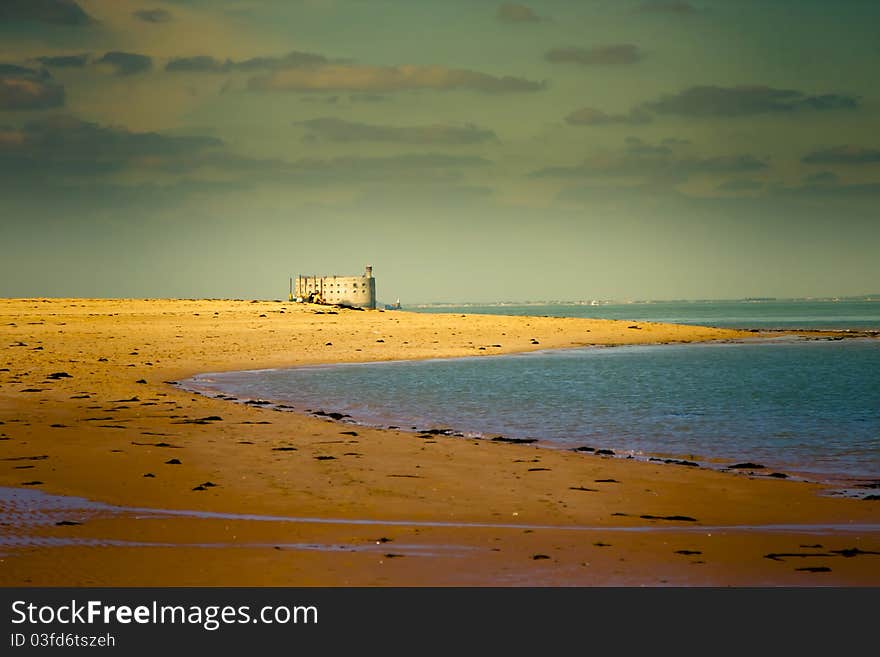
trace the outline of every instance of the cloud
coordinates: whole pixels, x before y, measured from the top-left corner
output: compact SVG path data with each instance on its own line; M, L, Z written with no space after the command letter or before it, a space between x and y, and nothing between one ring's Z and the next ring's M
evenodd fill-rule
M567 179L607 177L644 177L675 182L682 182L694 175L713 175L731 173L744 173L761 171L767 169L767 162L752 155L746 154L700 158L689 157L675 158L661 147L652 149L639 148L614 157L589 159L578 165L570 166L548 167L532 172L529 177L538 179L547 178L563 178Z
M297 124L305 126L311 134L325 140L339 142L356 142L363 141L417 144L445 144L456 145L480 143L496 139L494 132L471 124L463 126L453 126L440 124L417 126L398 126L376 125L346 121L338 118L324 117L298 122Z
M652 119L651 115L644 111L636 109L631 111L627 114L608 114L603 111L593 108L585 107L574 111L565 117L566 124L575 125L588 125L629 124L631 125L649 123Z
M299 51L292 51L280 57L256 57L232 63L233 69L244 71L250 71L319 66L332 63L327 57L314 53ZM345 63L346 60L332 60L336 63Z
M459 206L470 206L487 202L495 193L491 187L474 185L458 182L439 182L426 180L424 181L413 181L405 187L392 184L372 184L362 187L352 203L356 206L385 213L392 207L399 212L402 208L420 215L427 205L436 209L441 203L444 208Z
M65 91L63 86L53 81L45 69L39 71L21 66L8 64L0 64L0 111L25 111L55 108L63 106L65 101Z
M352 102L385 100L378 92L386 93L414 89L433 89L437 90L468 89L491 93L525 92L542 90L547 84L511 76L500 77L464 69L451 69L441 66L394 66L384 67L352 64L349 60L331 59L316 53L293 51L282 56L265 56L236 61L230 59L222 60L206 55L172 58L165 67L166 72L216 73L268 71L268 75L253 76L249 81L249 89L261 91L336 92L359 92L358 96L350 96Z
M664 96L658 100L644 103L641 108L660 114L678 115L689 117L728 117L807 110L827 111L841 109L855 109L860 102L856 97L842 94L808 95L800 91L762 86L747 86L723 87L711 86L693 86L676 94Z
M838 200L859 199L871 199L874 203L876 198L880 196L880 183L875 182L843 184L836 177L810 181L806 179L805 184L797 186L776 186L769 190L773 195L787 197L801 197L809 199Z
M663 156L671 155L672 151L669 145L653 145L648 143L637 137L630 136L625 139L626 148L626 152L633 155L640 155Z
M636 11L643 13L660 13L683 14L691 14L697 11L689 2L681 1L670 1L656 0L658 1L649 2L642 4Z
M51 77L47 71L43 70L37 70L15 64L10 64L0 63L0 75L6 76L21 77L40 79L46 79Z
M151 9L147 10L140 10L133 12L133 15L143 21L153 23L161 23L168 22L172 19L172 15L169 11L162 9Z
M534 23L542 20L532 9L525 5L507 2L499 6L496 15L499 21L510 23Z
M234 71L246 71L271 70L300 67L311 67L329 64L330 60L324 56L318 54L298 51L292 51L282 56L262 56L236 61L229 59L222 61L211 56L203 55L188 57L173 58L165 65L165 71L170 72L213 73L226 73Z
M35 59L45 66L63 68L83 68L88 62L89 58L89 54L76 54L78 55L44 56Z
M214 170L232 174L235 180L261 184L301 185L307 187L321 187L339 185L357 185L367 183L371 185L410 185L416 183L421 185L440 186L462 182L465 177L462 170L489 166L492 162L480 157L455 156L439 153L418 153L388 156L345 156L333 158L306 158L290 162L277 159L262 160L223 152L208 153L200 158L199 165L207 174Z
M107 127L85 121L69 115L56 115L28 122L23 127L0 132L0 171L5 176L26 176L50 179L54 176L89 179L96 175L111 174L131 167L150 166L169 160L186 160L197 154L222 146L222 141L209 137L167 136L152 132L133 132L123 128Z
M510 76L498 77L483 73L461 69L451 69L441 66L396 66L388 67L353 65L328 65L310 68L287 68L266 76L259 76L249 79L249 89L257 91L331 92L335 91L358 92L379 92L383 93L422 89L447 91L459 89L472 90L488 93L534 92L545 88L545 83Z
M820 171L808 175L803 178L804 183L809 185L822 184L836 184L840 182L839 176L831 171Z
M94 20L73 0L0 0L0 22L29 21L60 25L78 26L91 24Z
M222 62L210 56L202 55L201 56L183 57L171 59L165 66L165 71L172 72L194 72L201 73L228 72L231 68L231 61Z
M94 158L127 159L140 157L187 153L202 149L220 146L224 142L212 137L200 137L167 136L152 132L135 132L119 127L108 127L85 121L70 115L54 115L29 122L17 131L24 137L21 143L24 152L34 155L53 155L75 158Z
M563 187L556 195L556 200L566 203L584 204L609 203L619 207L620 203L640 203L649 198L653 200L664 198L677 201L685 196L667 185L647 184L642 183L634 184L604 181L600 183L578 183L574 185Z
M801 108L823 111L842 109L855 109L858 105L859 99L856 97L837 94L826 94L817 96L809 96L804 99L801 104Z
M717 190L725 192L731 192L735 193L744 192L753 192L761 189L765 186L763 182L747 179L732 179L723 182L717 186Z
M671 161L673 168L684 172L698 174L709 174L751 172L767 170L768 166L766 159L747 154L720 156L705 158L687 158Z
M221 139L203 136L171 136L153 132L136 132L120 127L103 126L68 115L56 115L28 122L22 128L0 128L0 187L30 189L62 185L83 188L112 183L119 174L135 173L141 184L156 184L185 178L194 184L200 181L215 184L219 181L241 186L270 183L326 186L340 184L387 182L433 184L450 184L462 180L464 169L490 166L491 162L479 156L464 156L430 152L377 157L349 156L325 159L311 158L289 161L277 158L256 158L228 151Z
M386 96L375 94L354 94L349 96L349 101L355 103L360 102L365 103L384 102L390 99Z
M65 97L64 89L61 85L23 78L9 77L0 77L0 111L14 111L35 110L53 108L63 106Z
M448 180L460 178L457 169L489 166L491 162L482 157L449 155L440 153L418 153L379 157L367 157L353 156L325 159L304 159L293 163L287 167L287 172L305 180L326 179L353 181L369 181L378 180L387 181L389 173L399 177L424 179L424 177Z
M301 102L312 103L321 103L330 104L334 105L338 103L340 98L337 94L332 96L309 96L301 98Z
M552 62L570 62L585 65L629 65L637 62L643 57L637 46L630 44L616 44L591 48L568 47L552 49L545 54L545 60Z
M306 158L290 162L276 158L263 159L244 156L220 150L201 153L193 160L169 160L163 170L173 173L182 173L198 167L207 173L216 171L234 174L238 180L247 180L257 183L299 184L309 186L318 186L365 183L397 183L446 184L463 180L462 169L489 166L491 161L475 156L460 156L437 153L418 153L376 157L354 156L345 156L333 158Z
M106 52L106 54L96 61L98 64L109 65L117 75L126 76L145 72L150 70L152 66L152 60L149 56L133 53L117 51Z
M809 164L820 164L829 165L833 164L844 165L860 165L880 163L880 149L864 148L859 146L841 145L811 152L802 158L802 162Z

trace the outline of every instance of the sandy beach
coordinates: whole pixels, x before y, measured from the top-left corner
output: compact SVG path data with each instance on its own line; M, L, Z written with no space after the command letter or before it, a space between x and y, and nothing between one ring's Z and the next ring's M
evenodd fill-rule
M757 335L744 331L638 322L563 318L433 314L349 310L278 302L235 300L176 300L0 299L0 486L25 491L4 501L0 551L0 585L274 585L278 586L493 585L880 585L880 503L822 495L823 486L751 474L635 461L502 442L352 426L326 419L206 397L179 389L174 383L198 373L327 363L474 356L582 346L740 339ZM62 505L36 523L32 505L41 494L71 496L106 506Z

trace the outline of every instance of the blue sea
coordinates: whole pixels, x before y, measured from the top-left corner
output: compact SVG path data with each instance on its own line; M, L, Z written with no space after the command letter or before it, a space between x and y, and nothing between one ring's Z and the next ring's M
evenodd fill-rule
M201 375L184 384L197 390L248 399L270 400L301 410L345 413L360 424L418 429L442 428L475 436L539 439L543 444L563 448L588 447L613 450L619 455L675 457L715 465L745 461L766 465L766 472L778 471L817 481L880 480L880 340L868 338L828 340L781 337L740 342L583 348L501 356L339 365ZM645 304L632 313L603 316L648 321L672 321L723 326L869 329L879 326L876 303L829 304L816 311L812 305L795 309L783 305L709 303L686 316L683 304ZM510 314L557 314L556 306L492 307ZM595 307L567 306L582 316L594 316ZM826 311L827 306L841 309L839 316ZM473 312L473 306L447 310Z

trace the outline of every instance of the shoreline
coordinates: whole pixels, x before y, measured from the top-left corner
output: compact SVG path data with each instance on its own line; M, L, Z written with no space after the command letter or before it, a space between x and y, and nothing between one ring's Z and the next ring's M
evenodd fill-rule
M620 447L564 447L545 438L530 438L508 437L493 433L487 434L473 430L431 427L422 428L370 423L332 409L316 413L288 406L280 401L260 398L253 400L230 399L193 388L188 388L181 385L179 389L229 403L244 404L259 402L262 408L331 421L343 428L360 428L384 431L395 431L417 437L423 434L436 432L443 437L462 439L492 441L516 445L527 445L541 449L578 453L582 456L596 456L668 466L682 465L719 473L736 476L773 478L794 483L809 483L823 487L822 495L839 495L852 499L860 500L871 494L864 486L879 481L871 476L851 476L838 473L820 473L804 471L786 466L758 464L758 467L744 468L733 467L744 460L725 457L650 451L636 451ZM342 414L342 418L331 417Z
M599 455L618 459L657 463L661 465L685 465L733 475L777 478L783 480L818 484L828 489L823 494L861 499L870 493L864 488L866 484L878 482L880 478L870 474L862 475L804 470L792 465L760 463L751 468L731 467L746 462L755 462L749 454L739 458L710 455L692 452L687 454L671 452L635 450L618 445L568 447L544 437L504 436L500 434L459 427L416 426L410 418L400 426L354 417L329 404L323 404L318 411L295 406L291 399L229 397L229 392L202 381L208 377L306 369L328 369L353 365L368 366L412 363L414 359L400 359L343 363L332 362L282 367L201 372L173 383L179 389L213 399L239 404L257 404L267 409L332 420L343 427L360 427L386 431L395 430L415 436L432 432L455 438L484 440L531 445L543 449L578 452L582 455ZM685 343L692 346L730 344L742 345L837 341L876 340L880 331L847 330L779 329L759 332L764 333L781 332L785 335L759 336ZM621 348L661 347L684 344L679 342L657 342L625 345L612 344L568 347L522 352L418 359L422 362L440 362L538 355L562 351Z
M84 546L2 549L0 585L471 585L526 583L533 585L681 584L714 585L879 585L875 551L880 551L879 507L871 502L818 496L821 485L743 476L622 459L583 459L581 454L439 435L423 440L400 431L378 430L194 395L167 384L200 372L472 355L483 345L503 344L506 354L599 343L627 344L755 337L742 331L640 322L641 331L629 330L625 321L554 318L337 311L277 302L71 299L0 301L0 484L135 508L174 509L273 516L488 524L488 528L320 525L211 519L88 518L81 525L40 527L31 532L43 539L114 540L178 547ZM861 549L857 558L833 559L827 570L798 570L803 561L765 559L766 554L802 552L817 540L809 533L697 531L693 527L732 527L737 525L856 526L869 529L821 536L827 550ZM462 546L462 554L390 558L383 554L280 550L255 545L372 544L385 537L390 554L398 544ZM555 529L528 530L528 525L606 528L575 537ZM615 527L669 527L669 532L618 532ZM26 527L14 524L8 531L24 540ZM817 554L800 557L809 561L833 558Z

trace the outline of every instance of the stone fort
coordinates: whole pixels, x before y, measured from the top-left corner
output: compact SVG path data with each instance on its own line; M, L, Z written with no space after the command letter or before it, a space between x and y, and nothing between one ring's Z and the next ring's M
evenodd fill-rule
M340 304L371 309L376 309L376 299L375 280L372 275L372 266L366 266L363 276L311 276L297 275L295 286L295 296L298 301L307 301L312 300L329 304Z

